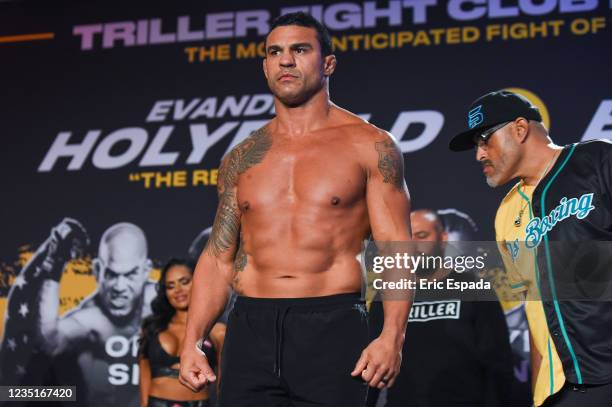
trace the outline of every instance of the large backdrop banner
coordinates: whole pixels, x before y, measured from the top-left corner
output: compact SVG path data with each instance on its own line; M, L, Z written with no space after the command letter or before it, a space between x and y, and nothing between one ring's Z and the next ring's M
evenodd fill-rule
M264 38L274 17L300 9L312 14L330 29L339 65L330 82L331 100L395 135L404 154L406 178L415 208L434 208L449 216L449 223L470 230L470 238L494 240L493 220L498 203L508 187L489 189L472 152L452 153L446 147L451 136L466 127L467 106L487 91L508 88L523 94L539 106L553 138L559 145L595 138L612 138L612 0L415 0L324 2L210 1L93 3L73 2L0 2L0 122L3 142L0 151L2 205L0 213L0 312L6 315L0 327L2 342L0 371L2 384L75 383L81 405L137 405L138 366L135 358L139 323L148 312L158 268L169 256L197 257L206 240L215 213L218 166L222 155L274 116L273 100L262 73ZM525 348L524 322L510 336ZM113 272L112 262L132 271L126 274ZM527 381L527 370L518 368L517 375Z

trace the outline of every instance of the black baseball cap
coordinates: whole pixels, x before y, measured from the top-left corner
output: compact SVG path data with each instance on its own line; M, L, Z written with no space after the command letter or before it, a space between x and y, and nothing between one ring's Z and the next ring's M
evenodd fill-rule
M504 90L501 90L492 92L480 97L471 104L467 114L467 119L468 129L452 138L449 144L450 151L464 151L474 148L474 136L483 132L501 123L514 120L519 117L522 117L529 120L542 121L541 115L537 107L531 103L528 99L518 94Z

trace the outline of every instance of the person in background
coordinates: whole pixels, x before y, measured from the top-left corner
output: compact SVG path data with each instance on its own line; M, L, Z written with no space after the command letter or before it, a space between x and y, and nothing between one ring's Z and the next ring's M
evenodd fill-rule
M510 406L513 371L512 356L507 326L501 306L493 290L487 288L461 291L445 289L417 289L410 315L402 355L411 364L402 367L395 386L386 390L386 403L375 404L375 399L370 399L368 405L384 405L388 407L412 407ZM447 236L439 215L434 210L424 209L411 212L412 238L418 248L417 252L432 257L444 256ZM417 280L436 281L454 280L464 282L477 282L477 276L470 271L459 272L449 268L433 265L429 268L423 267L416 272ZM370 310L373 330L381 326L382 314L380 302L374 302Z
M172 258L163 268L157 288L157 296L152 303L152 315L144 321L140 340L139 353L141 407L207 407L209 396L207 388L197 392L193 392L178 381L179 365L179 355L183 345L189 301L190 302L193 273L193 265L187 261ZM200 343L200 349L206 356L212 366L220 366L219 360L225 334L225 325L217 322L212 329L208 338Z
M465 116L468 128L455 136L448 145L452 151L472 151L473 157L481 164L486 183L493 188L515 183L500 203L495 219L496 239L512 292L524 296L526 313L530 329L534 406L608 406L612 397L612 349L609 328L612 324L612 259L609 244L612 239L612 143L608 140L593 140L562 146L555 144L538 108L524 96L505 90L488 92L471 103Z

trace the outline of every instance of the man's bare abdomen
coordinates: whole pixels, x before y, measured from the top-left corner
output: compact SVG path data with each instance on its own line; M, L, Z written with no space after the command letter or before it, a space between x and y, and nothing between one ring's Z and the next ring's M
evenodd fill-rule
M252 267L241 272L240 276L234 280L234 289L241 295L262 298L296 298L324 296L345 293L360 292L362 284L362 272L354 256L351 264L335 267L315 273L309 273L288 269L282 272L278 271L260 271Z
M250 222L243 220L243 239L246 256L246 264L242 271L237 271L236 289L243 295L256 297L287 298L321 296L360 291L362 282L362 272L358 259L366 232L364 225L363 213L358 208L338 215L339 219L314 219L308 216L277 215L275 220L268 222L267 227L251 227Z

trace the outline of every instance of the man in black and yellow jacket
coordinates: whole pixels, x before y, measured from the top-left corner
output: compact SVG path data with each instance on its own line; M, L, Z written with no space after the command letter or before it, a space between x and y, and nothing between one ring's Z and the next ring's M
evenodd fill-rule
M606 141L592 141L560 147L552 142L538 109L526 98L508 91L496 91L480 97L470 106L467 117L469 129L454 137L449 146L452 151L475 150L489 186L494 187L519 179L500 204L495 221L496 236L513 292L525 292L525 306L531 334L534 401L535 406L608 406L612 397L612 290L609 286L612 279L612 255L609 242L612 238L612 144Z

